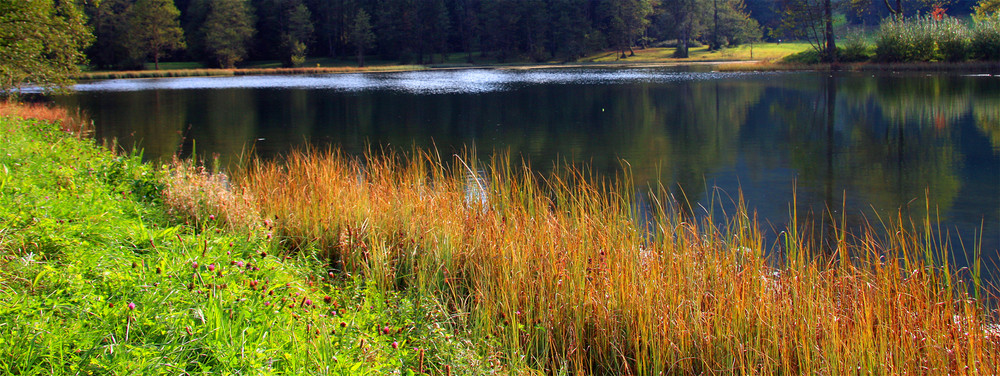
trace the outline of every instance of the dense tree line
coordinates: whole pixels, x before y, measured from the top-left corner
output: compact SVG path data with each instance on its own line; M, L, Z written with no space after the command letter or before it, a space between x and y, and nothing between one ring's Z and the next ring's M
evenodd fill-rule
M597 50L617 50L619 58L628 58L636 49L663 42L678 46L677 57L686 57L690 46L706 44L713 50L765 38L806 38L811 22L809 10L830 5L850 23L875 25L881 19L897 14L913 15L943 1L919 0L91 0L82 3L97 40L87 53L93 65L102 68L136 68L150 60L156 62L168 53L173 59L203 61L215 66L232 67L244 60L280 60L286 67L300 64L308 57L357 57L360 66L366 54L404 63L433 63L443 61L443 54L462 53L470 63L486 57L499 61L522 60L559 60L570 61ZM960 13L971 9L975 0L950 0L950 5Z
M677 46L677 57L686 57L690 46L704 44L714 49L765 39L792 38L814 41L818 50L836 51L832 26L847 24L875 26L887 18L902 19L928 13L934 7L946 9L949 16L960 16L976 10L984 15L1000 9L995 0L0 0L0 87L6 90L25 82L60 85L78 71L78 65L87 61L94 67L104 69L141 68L148 61L157 65L163 59L205 62L212 66L233 67L244 60L278 60L288 67L303 63L306 57L356 58L362 66L366 55L407 63L441 63L445 54L462 54L467 61L554 60L570 61L599 50L617 50L619 58L628 58L638 48L667 44Z
M405 63L434 63L442 60L442 54L463 53L468 62L487 57L501 61L518 60L574 60L589 52L605 49L617 50L622 58L632 55L635 49L669 40L685 47L694 44L709 44L713 49L754 41L762 36L760 24L751 16L744 0L325 0L90 0L82 3L97 40L87 52L93 65L102 68L134 68L149 60L156 61L170 52L173 59L204 61L217 66L233 66L243 60L279 60L286 66L301 64L307 56L349 57L369 55Z

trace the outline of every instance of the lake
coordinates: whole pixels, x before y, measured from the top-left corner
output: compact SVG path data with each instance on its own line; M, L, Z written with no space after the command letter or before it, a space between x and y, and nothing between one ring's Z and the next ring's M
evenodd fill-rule
M679 68L635 69L448 70L399 73L118 80L80 83L75 94L56 98L58 103L82 110L96 122L96 137L143 149L147 161L178 155L218 156L224 164L235 163L250 150L267 159L307 144L337 147L353 155L374 148L435 148L443 154L473 149L484 158L498 150L526 160L538 171L550 170L557 162L588 166L598 173L613 177L627 163L639 189L662 184L678 197L686 197L692 208L714 207L731 211L732 201L741 191L750 209L755 211L773 239L789 222L789 207L794 195L800 211L823 223L827 207L854 226L907 215L922 223L928 208L942 230L970 251L980 239L987 266L1000 264L1000 77L949 73L720 73Z

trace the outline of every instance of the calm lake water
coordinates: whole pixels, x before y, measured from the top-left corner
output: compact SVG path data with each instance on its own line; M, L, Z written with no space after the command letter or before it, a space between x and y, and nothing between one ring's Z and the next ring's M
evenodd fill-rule
M796 193L800 213L812 211L818 219L827 207L854 225L907 214L922 222L928 199L934 217L940 216L942 229L970 249L980 235L985 261L996 266L1000 257L1000 76L949 74L867 74L787 73L733 74L655 69L561 69L557 70L470 70L340 75L114 80L80 84L75 95L56 98L61 104L80 108L95 120L97 137L143 148L147 160L196 153L232 161L251 145L260 156L273 157L305 144L334 145L349 153L361 153L371 145L396 147L405 151L415 146L450 153L473 147L482 157L501 150L526 159L538 170L546 170L558 161L585 164L602 174L615 175L625 160L630 165L638 188L659 182L677 193L682 191L695 207L735 197L740 191L772 235L786 227L792 195Z

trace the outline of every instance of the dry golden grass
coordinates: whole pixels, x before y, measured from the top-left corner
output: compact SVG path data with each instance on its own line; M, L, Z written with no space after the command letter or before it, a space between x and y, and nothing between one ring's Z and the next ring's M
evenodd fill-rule
M85 137L92 133L93 129L92 122L80 113L72 114L65 108L45 104L20 102L9 100L0 100L0 117L14 117L26 119L31 119L58 124L62 130L76 135L79 137Z
M832 248L822 247L796 228L784 234L781 259L766 259L764 241L754 216L741 209L720 229L712 219L694 220L667 209L671 206L650 198L654 218L648 225L635 220L638 199L626 173L619 181L603 181L571 168L542 177L501 157L481 166L459 158L445 160L430 154L347 157L340 152L294 152L280 162L257 162L232 181L232 195L202 201L201 214L241 212L266 218L276 237L293 249L321 249L334 268L362 275L384 289L412 289L442 299L456 320L511 365L535 367L551 372L631 374L994 374L1000 371L1000 335L996 328L998 314L966 292L975 277L937 264L951 247L930 233L914 233L903 217L888 221L888 237L881 238L874 229L850 235L837 229ZM169 183L175 195L204 195L190 184L221 191L225 184L205 183L205 174L178 175Z

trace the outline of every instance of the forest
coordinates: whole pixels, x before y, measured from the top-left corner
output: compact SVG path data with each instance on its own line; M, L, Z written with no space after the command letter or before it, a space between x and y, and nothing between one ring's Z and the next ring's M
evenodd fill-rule
M165 59L177 61L201 61L211 66L232 67L244 61L278 60L285 66L301 65L307 57L358 58L361 65L365 55L402 63L432 64L444 60L444 54L463 54L469 64L488 57L495 61L572 61L588 53L601 50L616 50L626 59L635 49L656 46L678 46L677 57L686 57L688 47L704 45L717 49L760 40L772 41L802 38L802 29L821 21L823 6L831 2L837 27L875 28L885 17L926 14L938 7L952 16L967 16L975 5L973 0L514 0L99 0L82 3L87 22L96 39L86 52L91 66L100 69L132 69Z

